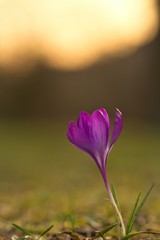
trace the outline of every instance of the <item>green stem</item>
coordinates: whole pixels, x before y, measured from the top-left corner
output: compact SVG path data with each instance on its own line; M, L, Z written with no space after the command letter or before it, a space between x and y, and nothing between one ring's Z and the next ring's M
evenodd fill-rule
M118 208L113 196L112 192L110 188L110 186L108 182L107 177L105 180L105 184L109 197L110 201L114 208L115 212L116 213L119 224L121 235L123 238L126 234L126 232L124 223L120 210Z

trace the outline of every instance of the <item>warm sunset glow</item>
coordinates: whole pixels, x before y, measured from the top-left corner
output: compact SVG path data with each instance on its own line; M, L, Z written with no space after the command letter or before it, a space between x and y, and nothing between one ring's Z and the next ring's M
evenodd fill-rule
M10 65L21 66L27 56L31 59L42 56L49 65L61 68L71 69L84 67L94 62L103 56L107 56L115 54L128 54L144 43L151 40L155 36L158 29L158 13L155 0L65 0L56 0L58 1L48 0L42 1L36 0L32 1L24 0L19 0L15 1L9 0L0 0L0 64L6 66Z

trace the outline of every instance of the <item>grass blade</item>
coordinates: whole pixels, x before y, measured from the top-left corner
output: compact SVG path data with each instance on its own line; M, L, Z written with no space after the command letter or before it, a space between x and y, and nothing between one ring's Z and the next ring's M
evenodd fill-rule
M122 240L126 240L135 236L142 234L149 234L156 235L160 235L160 232L148 231L141 231L139 232L138 232L124 236L122 239Z
M101 231L97 233L99 233L103 234L103 235L110 231L111 229L118 225L118 223L113 223L115 224L110 225Z
M133 222L136 211L138 204L141 194L140 192L139 194L134 205L133 209L129 218L128 223L126 229L126 235L128 235L129 234L131 229L131 225L135 223Z
M111 189L113 197L118 208L120 211L120 207L118 198L116 190L113 184L111 184Z
M118 223L114 223L114 224L108 226L104 229L101 231L97 231L97 232L96 236L91 239L94 239L100 236L101 237L106 240L104 237L104 235L108 232L113 228L118 225Z
M31 232L18 225L14 223L11 224L25 234L33 237L36 236Z
M150 194L155 184L152 184L152 185L142 200L139 206L136 210L132 219L132 221L128 230L129 234L130 233L132 229L136 219L141 210Z
M39 235L37 239L39 239L52 229L54 225L52 225L49 227Z

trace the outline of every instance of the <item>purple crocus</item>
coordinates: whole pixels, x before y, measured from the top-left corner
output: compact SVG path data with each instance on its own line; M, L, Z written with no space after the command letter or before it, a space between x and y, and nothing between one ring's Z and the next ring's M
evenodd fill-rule
M81 112L76 123L74 121L70 121L68 125L67 135L70 142L83 151L90 155L91 157L96 163L101 173L107 190L109 195L109 198L114 208L119 222L119 226L121 231L122 236L125 236L125 226L119 209L113 196L108 180L107 181L106 164L108 155L113 145L118 138L121 132L123 125L123 120L121 112L116 108L116 112L113 129L112 133L110 138L110 122L109 117L107 112L104 108L100 108L94 112L91 115L86 112Z
M107 112L104 108L100 108L94 112L91 115L86 112L81 112L76 123L74 121L70 121L68 125L67 135L70 142L83 151L90 155L97 165L102 175L105 184L108 189L108 184L106 170L106 164L108 155L113 145L118 138L121 132L123 125L123 120L121 112L116 108L116 114L112 134L110 138L110 122L109 117Z

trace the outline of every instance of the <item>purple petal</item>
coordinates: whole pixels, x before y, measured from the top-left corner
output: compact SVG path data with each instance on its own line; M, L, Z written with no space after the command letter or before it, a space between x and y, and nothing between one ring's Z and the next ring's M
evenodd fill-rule
M86 136L87 137L89 138L89 132L90 124L91 116L86 112L81 112L78 119L77 124L78 127Z
M104 117L107 123L108 127L109 130L110 128L110 120L107 112L104 108L100 108L98 111L102 112L101 113Z
M71 121L70 121L68 125L67 135L69 140L75 145L79 147L84 145L85 143L83 141L83 137L81 132L77 126L75 122Z
M78 128L75 122L71 121L70 121L68 125L67 134L67 136L70 141L71 142L76 145L77 145L78 141L79 141L80 133Z
M109 118L106 117L108 116L105 110L99 109L92 114L91 119L91 130L90 128L91 134L90 132L91 137L92 147L94 150L94 152L98 154L102 162L102 164L104 164L106 160L106 154L108 144L109 132Z
M88 137L85 136L84 132L79 129L75 122L71 121L70 121L68 125L67 134L67 136L71 143L75 145L75 146L79 148L90 155L92 156L90 157L94 157L94 155L92 153L92 149L88 140Z
M111 139L109 149L111 149L114 143L115 143L119 136L123 127L123 119L122 114L117 108L116 110L116 115L115 117L113 130Z

